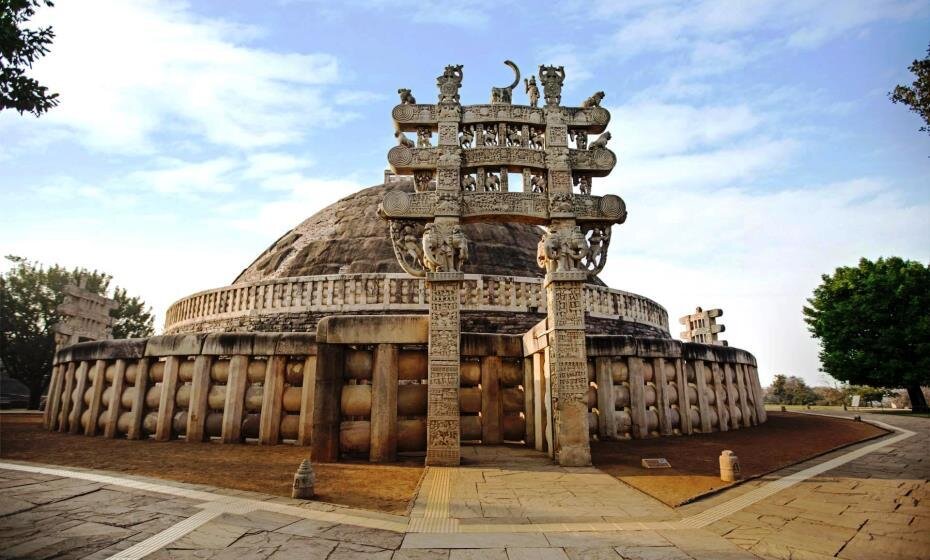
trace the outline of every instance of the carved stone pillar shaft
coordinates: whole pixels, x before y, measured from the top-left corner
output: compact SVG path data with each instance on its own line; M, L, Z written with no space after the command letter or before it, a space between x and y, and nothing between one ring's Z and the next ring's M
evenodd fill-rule
M425 463L429 466L454 466L460 463L460 424L459 401L460 371L460 288L464 275L457 272L427 273L430 298L429 309L427 454Z
M583 271L551 272L545 278L548 308L550 377L552 399L554 448L556 457L561 466L586 466L591 464L586 394L589 385L587 377L584 320L583 287L586 276Z

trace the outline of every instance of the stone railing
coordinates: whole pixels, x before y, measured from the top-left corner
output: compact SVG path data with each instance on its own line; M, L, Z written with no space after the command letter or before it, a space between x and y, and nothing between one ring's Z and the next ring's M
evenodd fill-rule
M587 394L589 433L600 440L633 439L733 430L757 425L766 421L762 389L758 376L756 360L750 353L736 348L683 342L666 339L617 335L590 335L585 338L589 386ZM523 347L530 374L524 384L527 391L534 392L532 411L527 411L527 442L534 441L537 449L549 452L551 433L546 430L547 411L539 384L548 377L545 326L544 321L523 336Z
M81 343L63 348L55 357L45 417L49 430L134 439L152 438L166 440L182 436L193 442L216 437L230 443L254 437L265 444L289 439L305 445L310 440L312 420L309 414L317 351L313 333L260 333L256 334L196 334L159 336L146 339L113 340Z
M321 320L316 333L235 333L170 335L141 339L88 342L65 347L56 354L45 415L46 427L63 432L134 439L240 442L249 439L265 444L292 443L311 446L315 460L334 461L342 457L367 457L373 461L390 461L399 454L424 454L426 446L428 322L424 315L372 316L340 315ZM766 419L754 356L740 349L634 336L587 336L589 431L597 439L645 438L722 431L758 425ZM524 335L464 333L461 338L460 405L462 442L488 444L517 441L548 451L546 378L546 328L540 325Z
M412 311L424 312L428 311L428 293L424 280L399 274L354 274L299 277L239 284L196 293L172 304L166 313L165 330L168 334L201 330L224 330L221 325L250 317L297 313L359 314L377 312L408 313ZM466 275L461 294L462 311L512 312L545 314L547 305L541 279L523 277ZM592 317L638 323L668 333L668 318L666 310L659 304L643 296L588 283L584 289L586 312Z
M588 370L591 387L589 391L590 431L602 439L619 439L724 431L757 425L766 421L762 388L759 381L755 358L750 353L736 348L649 338L621 336L588 336L587 341Z
M338 316L321 321L317 333L237 333L169 335L140 339L87 342L65 347L56 354L44 420L49 430L112 438L202 441L214 439L227 443L255 440L263 444L314 445L314 457L334 461L342 457L370 457L372 461L391 461L399 454L424 454L426 447L427 386L427 317L404 315L396 316ZM462 389L463 441L492 443L525 441L525 411L532 410L525 399L523 359L519 336L467 334L462 337Z

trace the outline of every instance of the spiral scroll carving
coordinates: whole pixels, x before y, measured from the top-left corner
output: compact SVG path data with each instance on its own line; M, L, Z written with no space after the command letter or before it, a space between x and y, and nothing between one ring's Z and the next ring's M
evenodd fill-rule
M394 106L392 112L392 116L395 121L402 122L413 120L416 115L415 106L406 104Z
M601 197L599 205L601 213L606 217L613 219L625 219L626 215L626 211L625 204L621 198L615 195L608 195Z
M409 194L402 191L391 191L385 195L383 202L383 210L389 215L401 215L405 213L410 209L411 201Z
M609 122L610 116L609 112L605 109L600 107L596 107L589 110L590 112L590 117L591 121L597 124L601 125L605 125Z
M602 169L610 169L616 164L616 156L610 151L606 149L600 149L595 152L594 157L594 161L597 168Z
M404 146L396 146L390 150L388 154L388 159L389 163L395 166L406 166L411 164L413 160L413 154L411 150Z

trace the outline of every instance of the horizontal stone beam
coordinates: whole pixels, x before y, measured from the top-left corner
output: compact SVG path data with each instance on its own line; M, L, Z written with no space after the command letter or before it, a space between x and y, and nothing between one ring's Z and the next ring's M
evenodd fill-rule
M472 125L498 123L503 122L538 127L545 127L546 121L543 108L539 108L521 105L483 104L462 106L461 124ZM434 131L438 130L439 106L432 104L404 104L393 107L392 114L396 129L412 133L421 127L427 127ZM598 134L604 131L609 123L610 115L608 111L599 107L560 107L565 125L574 129L583 129L590 134Z
M442 212L459 216L463 223L490 221L498 221L546 224L553 218L574 218L578 222L597 222L622 223L626 218L626 206L622 199L615 195L598 196L579 194L574 194L558 206L550 202L548 195L544 193L504 192L460 192L457 205L453 199L450 209L443 208ZM379 210L383 217L390 220L431 220L440 213L440 200L437 192L412 193L396 190L387 194Z
M424 344L428 342L428 317L423 315L402 315L390 316L368 315L343 315L325 317L318 323L316 339L319 344L376 344L383 343L406 344Z

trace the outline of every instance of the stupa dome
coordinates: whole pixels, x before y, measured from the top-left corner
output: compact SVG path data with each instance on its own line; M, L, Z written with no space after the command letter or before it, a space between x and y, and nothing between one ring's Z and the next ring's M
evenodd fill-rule
M198 292L174 303L166 313L165 332L171 334L186 332L314 332L319 321L328 315L355 314L414 314L428 312L426 280L412 277L399 266L392 245L388 223L378 215L378 207L388 193L397 190L413 192L412 181L389 174L384 184L363 189L324 208L291 229L258 256L229 286ZM545 317L546 301L542 282L546 271L537 264L537 247L543 232L538 226L519 222L493 223L463 224L469 243L469 261L464 267L462 326L468 332L523 333ZM648 298L606 286L597 276L590 277L585 284L585 303L588 329L598 334L641 334L669 338L667 314L663 307Z
M280 238L266 250L235 279L234 284L284 278L336 274L402 273L391 246L388 223L377 215L378 206L388 192L397 189L413 192L413 184L407 181L397 181L364 189L344 198L312 215ZM470 262L463 267L466 274L475 274L542 278L545 270L538 266L536 258L537 245L542 232L537 226L517 223L483 223L463 226L464 231L470 242Z

